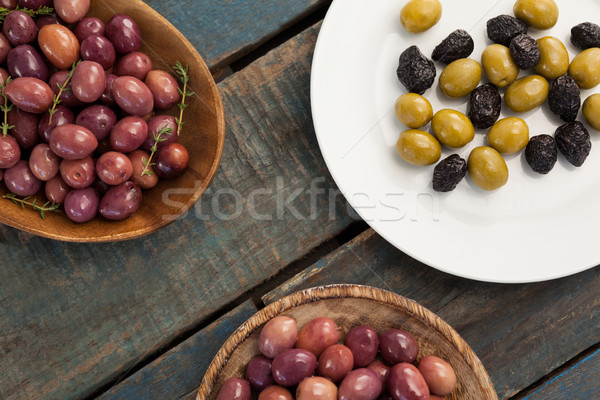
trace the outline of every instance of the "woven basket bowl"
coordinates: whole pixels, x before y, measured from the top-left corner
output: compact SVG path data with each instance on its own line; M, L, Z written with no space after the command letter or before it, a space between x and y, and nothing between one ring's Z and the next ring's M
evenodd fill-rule
M189 66L189 88L196 94L185 100L189 105L184 114L184 125L178 141L186 147L190 155L190 159L187 170L178 178L171 180L161 180L157 186L144 192L141 207L132 217L122 221L110 221L100 216L80 225L71 221L62 213L47 212L43 221L38 213L29 207L22 209L5 199L0 199L0 223L40 236L68 242L109 242L135 239L156 231L172 222L191 209L210 184L216 173L222 156L225 134L225 121L222 103L214 80L202 57L190 42L169 22L141 0L93 0L88 15L98 17L106 23L114 14L126 14L132 17L140 28L142 39L141 51L147 54L152 60L154 69L166 70L176 76L174 68L176 61ZM165 113L176 116L180 110L175 106ZM0 183L0 197L7 193L6 187ZM38 205L46 200L40 195Z
M408 331L416 337L420 347L419 359L427 355L435 355L449 362L455 370L458 382L456 390L445 398L452 400L497 400L498 398L491 381L481 362L473 351L454 329L433 313L414 301L388 291L370 287L354 285L333 285L304 290L285 297L269 305L253 316L237 329L221 348L208 368L197 395L197 400L215 400L223 382L230 377L244 377L247 364L252 357L259 354L258 339L262 326L275 316L285 315L296 319L299 328L312 319L321 316L327 316L335 320L341 330L342 339L351 328L361 325L369 325L379 333L392 328L400 328Z

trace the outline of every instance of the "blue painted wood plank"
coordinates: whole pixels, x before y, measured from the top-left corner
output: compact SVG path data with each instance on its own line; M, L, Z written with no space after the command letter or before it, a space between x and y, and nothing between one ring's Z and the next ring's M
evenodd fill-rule
M31 398L81 399L108 384L133 367L149 353L165 347L181 334L202 323L209 315L271 277L347 227L353 220L341 195L329 198L337 190L320 154L310 115L310 67L318 29L316 25L219 84L227 120L227 136L221 166L209 191L186 216L152 235L123 243L89 244L61 243L32 236L7 227L0 227L0 372L0 398L4 400Z
M527 395L521 400L553 400L576 399L596 399L600 398L600 349L598 349L576 363L547 381Z
M244 55L277 34L317 8L327 4L331 1L322 0L204 0L184 2L180 0L143 0L160 13L182 32L183 32L204 58L210 68L221 66Z
M235 309L173 349L169 351L147 366L98 397L103 400L138 399L179 399L197 390L206 370L219 349L227 339L242 323L253 315L257 310L251 302L247 301Z
M501 399L506 399L535 383L585 350L600 343L600 266L564 279L525 285L503 285L478 282L457 278L430 268L414 260L387 243L373 231L369 230L264 296L262 301L269 303L287 294L309 287L337 283L355 283L384 288L415 300L436 313L458 331L481 359L489 374ZM583 378L577 384L585 386L587 381ZM596 370L589 370L599 376Z

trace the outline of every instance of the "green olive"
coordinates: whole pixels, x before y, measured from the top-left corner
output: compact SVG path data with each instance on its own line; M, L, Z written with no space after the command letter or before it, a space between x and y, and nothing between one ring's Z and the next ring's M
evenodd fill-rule
M505 102L510 109L516 112L527 112L539 106L547 99L549 91L549 85L546 79L539 75L532 75L517 80L506 90L505 97Z
M427 132L421 130L411 129L401 133L396 145L397 151L401 158L412 165L423 166L431 165L438 161L441 156L441 146L437 139Z
M410 128L420 128L428 124L431 120L433 116L433 109L430 102L427 99L420 95L415 93L406 93L398 98L395 104L395 114L399 121Z
M442 13L442 6L439 0L411 0L401 9L400 20L402 25L409 33L417 33L426 31L433 26L440 20Z
M524 149L527 145L529 141L529 127L523 119L515 117L509 117L498 121L493 125L488 134L488 141L490 146L502 154L514 154Z
M490 82L500 88L507 86L516 80L519 73L519 69L513 60L508 47L498 44L492 44L485 49L482 54L482 66L484 71Z
M600 83L600 48L590 48L583 51L574 58L569 68L569 75L574 78L579 86L584 89L591 89Z
M451 63L445 68L440 76L439 84L443 93L450 97L455 98L466 96L474 90L481 80L482 72L480 64L475 60L467 58L462 58Z
M569 66L569 54L564 44L557 38L551 36L547 36L536 40L540 49L540 60L536 66L535 71L547 79L555 79L567 73Z
M432 120L432 129L439 141L444 145L450 148L460 148L471 142L473 140L475 132L472 122L461 112L449 109L444 109L435 113L435 114Z
M593 94L585 100L583 104L583 108L582 112L584 117L590 126L595 130L600 131L600 94Z
M509 172L506 163L500 154L493 148L485 146L481 146L472 150L468 159L468 171L471 178L476 185L487 191L493 191L505 185L508 180Z
M559 15L559 10L557 5L554 0L517 0L513 8L513 12L517 18L523 21L528 25L536 29L548 29L553 27L557 23Z

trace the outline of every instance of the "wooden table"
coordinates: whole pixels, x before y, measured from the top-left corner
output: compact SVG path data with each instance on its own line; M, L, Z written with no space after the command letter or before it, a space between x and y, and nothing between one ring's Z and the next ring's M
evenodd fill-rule
M220 169L208 193L188 215L153 235L122 243L92 245L61 243L32 236L4 226L0 227L0 399L192 399L216 350L237 326L264 305L301 288L333 283L360 283L384 288L414 299L438 314L456 329L477 353L491 376L500 399L598 399L600 391L600 267L560 280L533 284L505 285L475 282L441 273L420 263L392 247L353 215L328 173L317 144L311 118L309 88L312 54L322 20L331 1L321 0L145 0L185 34L202 54L218 81L227 121L227 139Z

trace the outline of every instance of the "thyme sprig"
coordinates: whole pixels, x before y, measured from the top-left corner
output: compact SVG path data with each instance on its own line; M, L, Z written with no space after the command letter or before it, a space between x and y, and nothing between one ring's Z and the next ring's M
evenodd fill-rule
M45 212L60 212L59 207L61 206L53 202L48 201L42 205L37 204L37 199L29 200L33 197L29 196L21 199L13 193L8 193L10 194L3 195L2 198L11 200L14 204L20 206L24 209L26 205L27 206L31 206L35 210L39 212L42 219L45 219Z
M64 91L68 91L72 89L67 87L73 75L74 71L76 67L81 61L81 60L73 63L72 67L67 77L67 78L63 84L57 83L57 87L59 88L59 92L53 96L53 104L51 108L48 112L49 112L49 120L48 125L51 125L53 115L57 112L56 108L62 101L60 97Z
M13 79L9 76L4 84L0 81L0 87L1 95L4 100L4 104L0 107L0 111L4 112L4 118L1 124L0 123L0 128L2 132L3 137L5 137L10 129L14 128L14 125L8 125L8 113L14 108L14 104L10 103L5 93L5 88L8 83Z
M182 97L181 103L178 106L180 110L179 117L176 117L175 120L177 124L177 134L180 135L181 133L181 129L185 123L184 124L183 117L183 111L189 106L186 103L186 98L190 97L195 95L195 92L188 90L189 74L189 65L183 66L178 60L174 67L180 80L183 84L183 89L177 88Z
M150 168L156 164L152 162L152 160L156 152L157 152L159 143L166 141L168 139L163 135L171 135L173 130L171 126L165 125L157 132L153 132L154 143L151 148L151 152L150 156L148 160L142 159L142 161L144 164L144 168L140 176L150 175L154 174L153 173Z
M54 12L53 8L45 6L41 7L37 10L34 10L29 8L17 6L15 9L16 10L21 11L33 17L41 16L46 15L50 15ZM2 23L6 17L10 12L14 10L8 9L4 7L0 7L0 23Z

